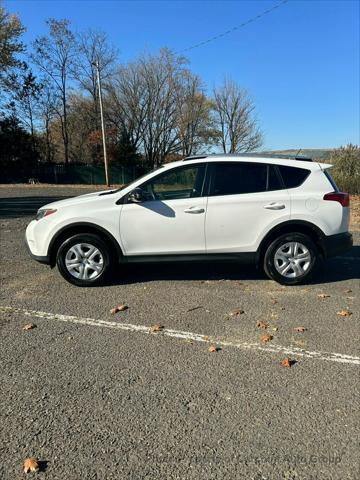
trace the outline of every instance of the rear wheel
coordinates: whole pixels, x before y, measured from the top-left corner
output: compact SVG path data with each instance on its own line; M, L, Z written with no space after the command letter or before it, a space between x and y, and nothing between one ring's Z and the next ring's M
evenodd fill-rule
M57 253L56 261L60 274L69 282L78 286L93 286L101 284L109 273L110 267L110 253L108 245L98 236L94 234L77 234L65 240L60 246Z
M267 248L264 259L264 269L266 274L272 279L284 285L294 285L303 283L309 280L315 269L319 260L319 253L317 248L311 238L304 234L300 233L292 233L282 235L273 241Z

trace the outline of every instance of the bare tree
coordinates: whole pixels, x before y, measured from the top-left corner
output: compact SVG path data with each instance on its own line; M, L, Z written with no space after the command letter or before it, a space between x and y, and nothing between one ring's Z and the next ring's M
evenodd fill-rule
M35 125L37 117L37 110L42 91L42 85L37 80L30 70L24 70L19 73L14 73L9 75L9 80L11 84L11 89L12 99L9 105L25 127L30 131L33 152L35 152Z
M259 148L263 142L263 137L262 133L258 127L255 115L255 106L248 94L246 90L242 89L238 84L231 80L226 79L219 88L214 88L213 95L213 101L215 117L219 132L219 142L224 153L233 153L248 152Z
M109 81L114 72L115 64L118 55L118 51L109 41L105 32L90 29L79 34L77 38L78 46L78 60L74 66L74 77L79 83L81 89L90 94L95 104L97 104L98 96L96 65L98 61L101 70L101 74L104 85Z
M38 105L38 111L40 119L42 123L42 130L44 134L44 157L47 162L51 162L54 160L55 152L55 148L52 131L52 125L56 117L60 107L59 103L60 101L59 97L54 90L52 85L49 81L43 80L42 85L41 96Z
M69 21L65 19L61 20L50 19L46 22L49 28L49 36L38 37L33 43L34 51L31 57L33 62L41 69L49 80L54 83L58 95L61 101L61 109L57 110L58 115L61 123L61 130L64 148L64 158L66 165L69 161L69 143L68 118L68 108L67 101L69 77L72 70L75 58L76 50L75 38L69 27Z
M91 97L92 101L92 108L86 110L88 114L86 121L94 132L100 130L99 109L99 105L96 64L98 63L101 73L102 82L105 87L109 83L114 71L118 52L109 41L106 33L90 29L79 34L77 38L78 46L78 56L77 61L74 66L73 75L78 82L83 92ZM91 150L92 160L97 163L102 157L100 143L96 148Z
M184 157L197 153L202 148L211 143L212 138L214 131L210 114L211 107L211 103L207 97L201 84L201 80L190 72L187 72L184 76L184 80L177 93L178 118L176 127L178 134L180 146L180 151Z

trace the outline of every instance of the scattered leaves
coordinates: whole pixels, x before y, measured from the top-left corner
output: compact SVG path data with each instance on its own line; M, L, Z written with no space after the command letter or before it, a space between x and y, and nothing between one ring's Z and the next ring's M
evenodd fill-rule
M351 316L352 314L352 312L347 309L343 309L343 310L337 312L337 315L342 316Z
M236 309L234 310L229 314L232 316L238 316L245 313L244 310L240 309Z
M292 363L290 359L286 357L287 358L285 358L281 361L281 365L284 367L289 368L291 368Z
M269 334L265 334L260 337L260 340L262 344L266 344L267 343L273 339L273 336Z
M24 473L28 473L30 472L34 473L39 471L39 464L36 458L28 458L24 461L23 465L23 469Z
M263 329L267 329L269 326L269 324L265 322L261 321L257 322L256 326L259 328Z
M221 349L217 347L212 345L212 346L209 347L208 350L211 354L212 353L216 352L220 350Z
M306 329L304 326L298 326L300 327L295 327L294 330L295 332L302 333L307 330Z
M26 331L31 330L37 327L36 325L32 323L27 323L29 324L24 325L22 329Z
M321 299L328 298L331 296L329 294L322 293L317 295L318 297L319 298L323 298Z
M161 324L155 324L150 327L150 332L153 333L161 332L164 328Z

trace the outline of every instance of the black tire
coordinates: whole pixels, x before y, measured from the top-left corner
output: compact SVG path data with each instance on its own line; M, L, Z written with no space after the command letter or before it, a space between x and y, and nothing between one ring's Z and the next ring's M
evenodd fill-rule
M264 271L268 277L283 285L295 285L308 282L318 265L320 258L320 254L318 249L310 237L301 233L288 233L280 236L270 243L266 250L264 258ZM286 255L292 250L286 245L293 242L297 242L306 248L302 249L298 246L299 255L307 255L305 251L309 252L309 260L307 261L301 259L291 260L292 256L289 254L289 260L282 260L275 254L282 248ZM286 274L281 274L278 269L284 268L288 268ZM298 269L296 263L300 264ZM302 270L302 275L298 272Z
M107 243L100 237L94 234L87 233L85 234L77 234L63 241L57 252L56 261L59 271L63 278L74 285L82 287L97 286L103 283L110 273L111 263L111 252ZM76 254L70 249L78 245L82 245L81 250L85 255L91 250L83 245L91 245L100 253L94 256L92 265L89 260L84 259L82 262L88 261L88 265L70 269L75 273L71 274L67 266L67 262L71 261L76 262ZM86 278L76 278L76 274L81 275L80 270L87 268ZM100 272L92 268L93 264ZM93 279L90 275L96 275ZM75 259L71 260L72 255Z

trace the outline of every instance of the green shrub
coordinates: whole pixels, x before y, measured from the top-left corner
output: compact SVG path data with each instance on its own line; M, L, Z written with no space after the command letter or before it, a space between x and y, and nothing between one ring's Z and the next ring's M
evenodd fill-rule
M353 194L360 194L360 146L349 144L345 147L341 147L333 151L330 158L329 163L335 164L330 174L332 175L340 190Z

